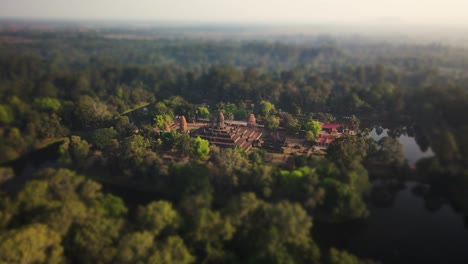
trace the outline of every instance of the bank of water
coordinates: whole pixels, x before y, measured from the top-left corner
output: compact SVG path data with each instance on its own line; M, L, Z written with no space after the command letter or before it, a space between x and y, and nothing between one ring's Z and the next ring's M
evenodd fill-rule
M463 219L449 204L444 204L436 211L429 210L425 205L424 199L413 190L420 184L415 182L406 182L396 193L391 204L383 207L371 201L369 203L370 216L365 220L353 223L337 224L331 224L317 223L314 228L314 235L320 245L326 247L335 247L346 250L360 257L378 260L384 263L468 263L468 231L465 227Z
M465 225L463 216L454 210L446 201L436 210L430 210L418 189L430 188L430 186L411 181L403 182L375 180L372 184L373 191L368 202L370 216L364 220L350 223L336 224L316 223L313 231L314 237L323 248L336 247L348 251L360 257L373 259L386 263L461 263L468 263L468 230ZM397 138L403 146L403 153L410 166L414 166L418 160L435 155L431 149L422 151L413 137L402 135ZM388 135L388 129L384 129L379 135L374 128L369 135L376 140Z
M404 134L402 134L396 139L402 144L403 148L403 153L405 158L410 166L414 166L418 160L423 158L435 156L431 148L430 148L425 151L421 150L421 149L417 143L414 138ZM379 135L374 127L371 131L370 136L377 141L384 137L388 136L388 129L384 129Z

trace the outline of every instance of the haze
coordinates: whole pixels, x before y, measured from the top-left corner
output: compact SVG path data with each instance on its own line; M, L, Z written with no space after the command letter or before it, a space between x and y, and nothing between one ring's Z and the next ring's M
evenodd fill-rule
M140 20L182 22L237 23L323 23L346 24L350 23L363 24L382 24L464 26L468 25L468 17L465 12L468 8L468 0L451 0L439 1L435 0L419 1L395 0L358 0L354 1L344 0L260 0L253 1L243 0L192 0L188 1L176 0L141 0L137 1L123 0L116 1L108 0L88 0L74 1L52 0L0 0L0 16L6 18L80 19L117 20Z

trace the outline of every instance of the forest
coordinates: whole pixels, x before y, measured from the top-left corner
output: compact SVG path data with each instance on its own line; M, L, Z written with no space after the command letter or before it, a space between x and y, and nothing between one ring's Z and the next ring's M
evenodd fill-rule
M338 244L325 243L319 236L321 226L364 222L373 215L370 206L375 182L385 181L394 185L409 180L421 185L412 191L419 194L427 207L435 211L446 204L454 209L468 227L468 87L468 56L465 48L440 44L396 44L372 41L355 43L338 37L323 36L295 42L266 39L206 39L195 37L158 37L155 32L119 30L24 30L2 30L0 36L0 263L317 263L332 264L365 263L407 263L402 259L386 259L355 253ZM268 160L268 150L256 147L247 153L239 148L219 148L198 137L193 137L170 128L183 115L189 123L202 119L214 120L221 111L228 120L246 120L252 112L265 127L265 134L283 133L292 137L316 138L314 122L349 122L357 135L339 138L330 145L325 155L289 155L283 164ZM397 140L402 134L414 137L421 151L431 149L434 154L410 165L405 159L402 144ZM379 140L369 137L371 131L388 127L388 135ZM466 262L468 256L461 255L455 261Z

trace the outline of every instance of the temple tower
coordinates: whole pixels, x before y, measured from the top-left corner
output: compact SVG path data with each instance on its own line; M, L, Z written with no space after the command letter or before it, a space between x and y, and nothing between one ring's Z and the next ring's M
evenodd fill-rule
M180 128L179 126L180 132L184 133L188 131L188 127L186 119L184 116L182 116L180 122Z
M256 119L254 115L255 114L250 114L249 118L248 119L247 126L251 128L255 127L256 125Z
M225 127L225 122L224 124L225 119L224 118L224 114L221 112L219 112L218 121L218 128L222 128Z

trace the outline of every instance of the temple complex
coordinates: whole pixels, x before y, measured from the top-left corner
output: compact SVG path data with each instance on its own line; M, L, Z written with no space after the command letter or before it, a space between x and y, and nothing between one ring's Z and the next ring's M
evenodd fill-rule
M251 114L248 119L247 126L237 125L229 125L225 123L223 112L220 112L216 122L211 124L208 124L190 133L194 137L198 136L203 139L208 140L210 144L213 144L223 148L239 146L245 151L248 152L253 147L257 146L262 135L262 131L257 128L255 116Z

